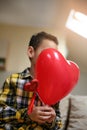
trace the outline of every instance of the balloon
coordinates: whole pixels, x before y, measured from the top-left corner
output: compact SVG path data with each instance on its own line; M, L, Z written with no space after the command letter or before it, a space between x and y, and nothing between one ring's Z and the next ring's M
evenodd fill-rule
M73 88L74 88L78 81L80 73L78 65L72 61L66 60L63 56L59 51L55 49L50 48L42 51L38 57L35 67L35 77L38 81L38 83L37 92L40 98L45 104L52 105L56 103L66 96L66 95L70 93Z

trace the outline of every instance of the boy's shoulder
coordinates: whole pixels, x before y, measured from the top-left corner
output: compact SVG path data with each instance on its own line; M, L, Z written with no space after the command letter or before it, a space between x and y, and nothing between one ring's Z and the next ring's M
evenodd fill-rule
M22 78L26 77L30 75L29 68L24 69L22 72L20 72L13 73L8 77L13 78Z

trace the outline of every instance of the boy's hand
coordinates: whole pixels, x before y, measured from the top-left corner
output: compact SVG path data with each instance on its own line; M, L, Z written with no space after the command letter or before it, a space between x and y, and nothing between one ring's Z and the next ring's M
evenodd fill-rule
M37 122L41 124L46 122L51 123L55 118L56 114L53 108L49 106L45 105L43 106L34 106L32 111L33 112L29 114L29 116L31 119L32 120Z
M55 120L56 116L55 110L51 107L51 117L46 121L49 123L51 123Z

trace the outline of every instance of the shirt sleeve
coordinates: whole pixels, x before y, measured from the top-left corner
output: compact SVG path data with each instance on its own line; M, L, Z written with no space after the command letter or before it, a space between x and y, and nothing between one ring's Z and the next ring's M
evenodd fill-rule
M11 81L10 77L8 78L7 78L3 85L2 89L0 93L0 120L1 124L3 122L9 122L13 120L18 120L16 121L21 122L25 121L25 119L29 121L27 122L31 121L27 113L27 108L19 109L19 111L16 107L16 97L15 99L16 94L16 90L15 86L13 86L11 85Z
M54 108L56 113L56 117L54 121L56 129L57 128L58 129L62 128L62 122L61 115L59 107L59 103L61 102L58 102L58 103L54 105Z

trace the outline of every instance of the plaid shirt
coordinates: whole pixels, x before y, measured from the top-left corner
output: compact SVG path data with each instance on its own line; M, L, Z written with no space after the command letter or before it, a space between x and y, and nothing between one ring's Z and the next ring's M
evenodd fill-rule
M56 118L54 122L52 123L47 123L40 125L36 122L32 121L27 113L28 104L29 104L32 98L33 94L33 92L28 92L23 89L25 83L30 82L32 79L32 77L29 72L29 68L28 68L23 71L24 72L13 74L6 79L3 85L2 92L0 94L0 130L56 130L60 128L61 128L61 121L59 109L59 103L58 103L53 106L51 106L55 109L56 113ZM38 96L37 96L35 100L35 105L40 106L41 104L41 102Z

